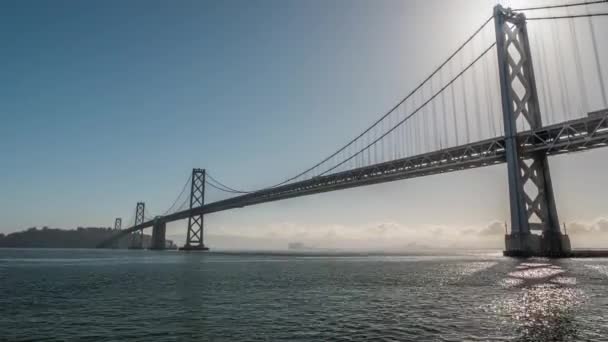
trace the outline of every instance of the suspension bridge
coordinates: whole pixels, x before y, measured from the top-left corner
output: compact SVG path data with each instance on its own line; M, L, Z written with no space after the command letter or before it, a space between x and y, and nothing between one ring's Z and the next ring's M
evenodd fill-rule
M522 256L568 256L571 250L569 236L561 231L547 157L608 146L608 94L606 87L608 72L602 62L606 59L607 41L602 38L608 30L608 0L514 9L496 6L492 15L443 62L406 96L365 130L337 150L305 170L274 185L255 190L242 190L227 185L204 169L194 169L173 204L161 215L147 216L144 202L137 203L133 225L122 229L122 219L116 218L114 236L98 245L103 248L116 247L120 240L129 239L130 248L144 249L144 229L152 228L152 238L147 247L151 249L165 249L166 223L187 219L186 243L182 250L207 250L204 240L204 216L216 212L307 195L506 163L508 176L511 231L505 235L505 255ZM209 192L223 195L219 199L208 201Z

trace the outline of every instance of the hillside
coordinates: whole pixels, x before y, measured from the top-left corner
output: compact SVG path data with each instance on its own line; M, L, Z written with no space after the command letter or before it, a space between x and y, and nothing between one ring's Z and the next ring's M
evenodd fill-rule
M86 228L80 227L74 230L61 229L44 227L40 229L33 227L24 231L12 233L7 235L0 234L0 248L94 248L102 241L110 237L113 233L112 228L88 227ZM119 248L127 248L129 239L126 237L120 241ZM144 245L147 245L151 238L149 235L144 235Z

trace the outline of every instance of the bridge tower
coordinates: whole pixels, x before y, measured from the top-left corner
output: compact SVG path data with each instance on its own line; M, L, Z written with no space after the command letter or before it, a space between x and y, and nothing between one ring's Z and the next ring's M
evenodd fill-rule
M121 230L122 220L121 218L117 218L115 219L114 228L114 232ZM120 248L120 239L116 239L112 244L112 247L110 248L116 249Z
M203 232L204 228L203 213L195 214L188 217L188 227L186 244L179 249L181 250L205 251L209 249L204 245ZM192 170L190 200L190 210L204 206L204 201L206 177L206 173L205 169L195 169Z
M143 249L143 229L141 229L136 231L131 234L131 239L129 249ZM137 226L145 221L145 202L138 202L136 206L135 217L134 225Z
M505 136L505 150L507 163L511 220L511 233L505 236L505 255L514 256L560 256L570 252L569 236L561 234L547 157L544 153L523 156L520 152L520 144L517 139L517 122L534 130L542 127L539 102L537 93L525 16L498 5L494 9L494 17ZM534 234L533 231L540 232L540 235Z

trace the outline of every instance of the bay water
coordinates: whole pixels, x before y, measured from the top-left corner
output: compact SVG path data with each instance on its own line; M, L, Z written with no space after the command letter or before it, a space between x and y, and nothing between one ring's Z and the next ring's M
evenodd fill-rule
M489 341L608 341L608 259L514 259L502 257L500 251L451 251L420 255L339 254L270 252L264 253L186 253L174 251L80 250L51 249L0 249L0 341Z

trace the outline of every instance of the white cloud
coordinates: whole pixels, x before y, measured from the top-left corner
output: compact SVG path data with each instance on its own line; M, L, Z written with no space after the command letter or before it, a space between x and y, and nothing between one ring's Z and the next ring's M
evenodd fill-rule
M310 225L299 224L292 222L283 222L267 225L240 227L221 225L207 228L205 235L206 243L215 248L224 249L286 249L289 242L299 242L311 247L327 249L350 249L396 251L431 248L465 248L474 249L491 248L502 249L504 246L505 222L495 221L475 226L455 226L423 225L413 226L393 221L379 222L350 226L338 224ZM573 222L567 224L567 230L571 238L573 247L608 247L608 219L600 218L590 222ZM166 237L182 245L185 237L179 233Z
M242 227L218 226L207 230L206 240L210 245L214 245L219 248L243 248L244 245L253 249L258 248L286 248L289 242L299 242L312 247L328 249L360 249L394 251L416 248L438 248L459 247L468 248L501 247L503 239L501 235L493 232L495 226L502 227L502 224L496 222L478 227L453 227L432 225L416 226L411 226L396 222L387 221L351 226L337 224L317 225L302 225L291 222L276 223L271 225ZM167 238L183 242L183 237L174 235Z
M592 221L577 221L566 224L567 233L570 235L572 246L582 248L586 247L591 248L608 248L608 218L601 217Z

